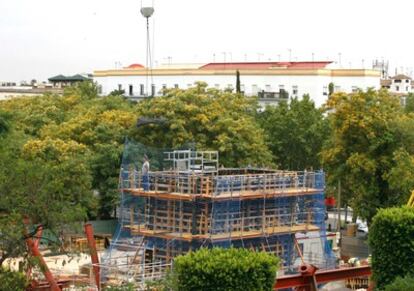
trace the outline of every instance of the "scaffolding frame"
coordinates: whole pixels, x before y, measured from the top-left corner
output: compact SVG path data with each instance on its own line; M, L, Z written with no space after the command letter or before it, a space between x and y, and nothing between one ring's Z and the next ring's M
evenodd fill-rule
M120 173L119 186L121 201L118 211L119 225L110 248L102 259L102 278L107 281L134 282L140 284L149 278L161 277L172 264L174 257L204 247L242 247L257 251L265 251L279 256L287 273L294 273L303 258L320 268L329 268L335 266L335 258L326 240L325 230L324 175L323 171L313 172L282 171L270 169L248 168L219 168L218 152L184 150L166 151L146 148L141 145L129 142L125 146L125 150ZM151 166L151 171L144 175L140 170L144 155L159 162L157 166ZM298 242L305 234L313 238L309 247L305 242ZM146 189L141 186L144 179L150 182ZM160 162L162 156L164 163Z
M218 151L204 151L182 150L175 150L168 152L164 152L165 160L172 162L173 170L179 172L186 172L190 171L195 172L216 172L218 168L219 156Z

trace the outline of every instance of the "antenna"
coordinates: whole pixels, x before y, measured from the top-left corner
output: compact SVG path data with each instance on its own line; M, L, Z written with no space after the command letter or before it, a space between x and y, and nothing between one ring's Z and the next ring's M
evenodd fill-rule
M153 15L154 11L153 4L153 0L151 6L143 6L143 1L141 0L141 7L140 11L142 16L147 19L146 20L147 37L146 58L146 94L147 98L149 96L148 91L148 84L149 74L151 78L151 84L153 84L152 67L151 45L150 38L149 22L149 18Z

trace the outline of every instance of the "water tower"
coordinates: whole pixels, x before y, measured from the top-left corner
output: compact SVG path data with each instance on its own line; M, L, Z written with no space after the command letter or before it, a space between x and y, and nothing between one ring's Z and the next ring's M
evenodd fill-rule
M153 0L151 1L147 1L141 0L141 7L140 11L141 15L146 19L147 40L146 38L146 88L145 93L148 98L149 94L149 85L148 87L149 78L151 78L151 88L153 83L152 76L152 59L151 44L150 39L149 18L153 15L154 11L153 3L154 4ZM151 92L151 96L154 95L155 92Z

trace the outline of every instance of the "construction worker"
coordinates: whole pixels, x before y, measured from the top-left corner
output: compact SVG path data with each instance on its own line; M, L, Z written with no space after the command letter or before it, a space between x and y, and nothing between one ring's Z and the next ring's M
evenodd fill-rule
M147 155L144 155L144 161L142 167L142 182L144 191L148 191L149 189L149 171L150 167L149 160Z

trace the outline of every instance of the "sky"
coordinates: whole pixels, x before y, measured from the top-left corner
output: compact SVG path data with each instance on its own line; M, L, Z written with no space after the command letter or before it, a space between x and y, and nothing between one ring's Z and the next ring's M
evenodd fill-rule
M373 59L389 60L392 76L396 70L410 72L414 66L412 27L412 14L414 3L404 0L385 1L381 0L250 0L143 0L143 6L154 4L155 12L150 20L151 38L154 64L171 63L250 61L289 61L329 60L339 62L341 67L370 67ZM145 64L146 54L146 21L140 14L141 0L73 0L69 1L55 0L0 0L0 81L16 81L36 79L41 81L58 74L71 75L79 73L91 73L95 70L110 69L135 63Z

